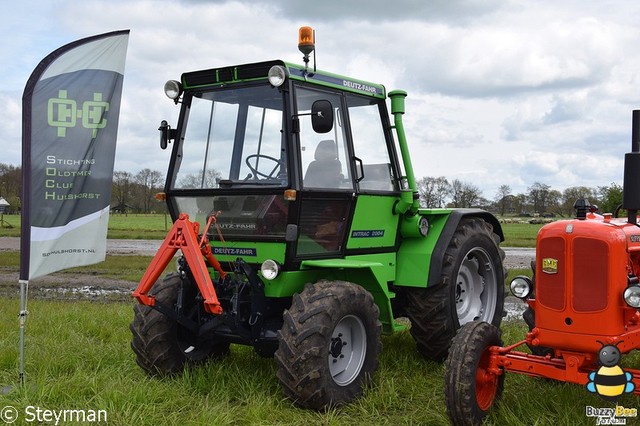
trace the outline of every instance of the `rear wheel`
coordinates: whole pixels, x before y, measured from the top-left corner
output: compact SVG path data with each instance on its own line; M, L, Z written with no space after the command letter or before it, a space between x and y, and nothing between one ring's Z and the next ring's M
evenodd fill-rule
M499 239L490 224L479 218L466 218L461 220L445 252L440 281L426 288L407 288L407 315L412 323L410 331L416 342L419 352L427 358L440 362L446 358L449 344L459 328L466 323L473 321L485 321L499 327L503 316L505 271L503 265L504 251L498 247Z
M379 311L370 293L358 285L339 281L321 281L314 284L308 284L300 294L294 295L291 308L284 313L284 324L280 332L280 344L275 356L278 367L277 375L287 396L300 406L319 410L348 403L360 396L365 386L369 384L378 366L378 356L381 350Z
M463 326L453 340L450 352L445 364L445 384L444 388L447 413L453 425L480 425L491 407L495 404L502 394L504 383L504 372L497 374L490 370L490 354L489 347L494 346L502 346L499 328L485 322L472 322Z
M211 357L217 357L227 354L229 350L229 342L220 339L212 336L199 336L169 317L150 307L143 305L135 305L134 310L134 319L130 326L132 337L131 346L136 355L136 363L150 375L168 375L181 372L185 365L191 365L200 363ZM158 303L170 308L174 308L182 290L182 314L189 319L198 323L204 314L202 304L197 301L197 290L194 285L174 273L166 276L162 281L155 284L151 292Z

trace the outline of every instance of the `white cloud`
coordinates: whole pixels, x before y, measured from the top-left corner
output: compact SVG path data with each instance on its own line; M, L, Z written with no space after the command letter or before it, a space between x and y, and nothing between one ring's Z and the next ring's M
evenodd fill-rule
M136 172L144 167L166 171L168 152L159 150L157 128L161 118L175 123L178 108L161 93L164 82L192 70L278 58L300 63L301 56L296 47L298 26L311 25L316 29L318 68L382 83L390 90L398 88L409 92L405 125L417 176L445 176L470 181L492 198L497 188L506 182L518 193L538 180L560 190L573 185L599 186L621 181L623 153L629 150L631 108L640 108L640 60L634 53L640 43L636 20L640 13L640 3L619 1L603 2L564 1L527 3L504 0L427 1L411 0L358 2L273 0L265 5L247 1L147 0L89 0L82 2L68 0L36 1L8 7L1 32L6 42L4 76L9 85L0 94L10 124L5 127L5 148L0 162L20 163L20 100L25 81L39 61L55 48L80 37L120 29L131 28L115 168Z

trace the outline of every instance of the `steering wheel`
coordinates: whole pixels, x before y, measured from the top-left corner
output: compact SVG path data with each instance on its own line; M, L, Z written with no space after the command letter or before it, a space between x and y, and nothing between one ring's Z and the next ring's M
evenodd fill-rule
M613 215L614 218L618 218L623 205L622 206L622 203L615 208Z
M246 164L257 180L258 175L259 176L267 179L271 179L277 176L276 171L282 170L285 166L285 163L278 159L267 155L261 154L253 154L248 156L247 156L245 160ZM276 164L273 168L269 174L264 173L257 170L258 160L259 158L263 158L275 162ZM256 158L255 162L256 166L254 167L250 161L252 158Z

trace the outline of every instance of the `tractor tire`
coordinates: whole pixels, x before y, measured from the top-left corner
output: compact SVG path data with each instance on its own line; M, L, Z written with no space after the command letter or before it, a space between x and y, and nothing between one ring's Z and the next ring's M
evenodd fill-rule
M447 356L449 345L460 326L472 321L485 321L499 327L503 316L505 290L504 281L506 273L503 264L505 253L498 245L500 240L490 224L479 218L463 218L459 224L445 252L441 275L439 282L426 288L406 288L406 314L411 323L410 332L416 342L418 351L427 358L437 362L443 361Z
M135 353L137 364L151 376L163 376L176 374L182 372L185 366L195 365L203 362L210 358L220 357L229 353L229 342L210 336L196 336L171 318L150 307L143 305L135 305L134 310L134 319L130 326L133 337L131 343L131 347ZM183 285L183 280L176 272L168 275L161 281L156 283L150 293L155 296L157 302L169 307L175 307L178 297ZM185 288L183 299L184 315L197 321L196 289L194 285L190 285Z
M499 329L493 325L486 322L471 322L463 326L453 340L450 352L445 364L445 381L444 390L447 413L453 425L480 425L486 416L489 410L499 399L503 390L505 376L504 371L499 375L488 371L490 353L488 349L492 346L502 346Z
M366 386L370 384L373 376L378 367L378 357L382 347L380 336L382 327L379 318L379 310L371 294L362 287L348 282L323 280L313 284L307 284L302 292L293 296L291 308L284 312L284 323L279 335L279 347L275 354L278 369L277 376L287 397L300 407L321 410L346 404L359 397Z

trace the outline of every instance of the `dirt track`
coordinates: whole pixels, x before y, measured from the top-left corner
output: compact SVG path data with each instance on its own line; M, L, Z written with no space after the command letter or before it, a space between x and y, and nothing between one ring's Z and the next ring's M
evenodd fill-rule
M29 297L34 297L48 299L71 299L108 300L131 300L131 292L137 284L136 282L102 278L98 275L82 274L72 274L64 272L58 272L47 276L31 280L29 284ZM162 242L157 240L107 240L107 253L111 255L132 255L136 254L153 256ZM518 268L528 268L530 263L534 256L534 249L506 248L505 266L509 269ZM10 295L14 296L19 294L19 273L15 271L0 271L0 295ZM20 238L2 237L0 241L0 255L5 251L18 251L20 247Z

